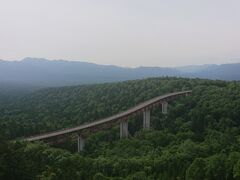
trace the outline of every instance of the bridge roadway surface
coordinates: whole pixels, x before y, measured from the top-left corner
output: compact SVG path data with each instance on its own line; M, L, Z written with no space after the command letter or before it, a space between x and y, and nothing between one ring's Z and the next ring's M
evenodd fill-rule
M71 128L64 129L38 135L30 137L23 139L26 141L34 141L47 139L49 138L58 136L72 133L81 131L82 130L97 126L102 125L109 122L116 121L120 119L122 119L132 114L145 109L146 108L156 103L161 102L170 98L173 98L179 96L187 95L191 93L191 91L180 91L182 92L177 92L171 93L153 98L153 99L148 100L125 111L119 113L115 115L102 119L84 124Z

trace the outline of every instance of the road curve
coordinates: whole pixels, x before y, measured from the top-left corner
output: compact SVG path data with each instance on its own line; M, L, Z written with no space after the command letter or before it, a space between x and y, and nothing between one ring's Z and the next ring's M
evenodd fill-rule
M82 130L97 126L110 122L118 120L128 116L134 113L142 110L156 103L167 100L170 98L174 98L180 96L191 94L192 91L180 91L182 92L177 92L171 93L153 98L153 99L148 100L125 111L119 113L115 115L102 119L88 123L84 124L71 128L69 128L51 132L38 135L29 137L24 139L26 141L33 141L42 140L61 135L68 134L81 131Z

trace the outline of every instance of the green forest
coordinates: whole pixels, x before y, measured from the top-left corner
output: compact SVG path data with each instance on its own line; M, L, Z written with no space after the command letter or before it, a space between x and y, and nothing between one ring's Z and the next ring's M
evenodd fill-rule
M7 180L19 179L24 180L32 179L47 180L73 180L77 179L86 180L170 180L223 180L240 179L240 82L198 79L176 78L162 77L164 78L152 78L114 83L48 88L27 93L19 94L13 98L6 95L0 95L0 179ZM118 113L151 98L161 95L182 90L192 90L192 96L178 98L170 102L167 115L161 114L161 107L157 107L151 110L151 130L142 130L142 115L129 119L129 138L119 140L119 125L87 136L85 150L81 153L77 153L77 140L73 139L60 145L51 146L41 142L30 143L22 141L23 137L66 128L92 121Z

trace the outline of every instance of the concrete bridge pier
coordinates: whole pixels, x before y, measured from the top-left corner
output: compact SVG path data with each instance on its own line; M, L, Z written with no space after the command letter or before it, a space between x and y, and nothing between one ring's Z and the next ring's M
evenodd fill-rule
M162 112L163 114L167 114L168 110L167 111L168 107L168 102L164 101L166 102L162 102Z
M120 138L127 138L128 136L128 122L126 119L120 122Z
M150 129L150 109L146 109L143 113L143 129Z
M181 92L177 92L168 94L161 96L156 97L133 107L125 111L109 117L99 120L85 124L70 128L51 132L46 133L30 137L27 137L22 140L31 142L36 141L50 141L54 140L56 142L62 142L66 139L66 140L72 138L72 137L76 138L77 133L78 135L78 153L84 149L84 140L87 135L83 134L86 129L89 132L96 132L110 127L115 125L116 123L120 123L120 138L128 137L128 118L132 117L140 113L143 113L143 129L150 129L150 109L157 107L161 104L162 108L162 113L167 115L168 107L168 101L172 100L180 96L192 95L191 94L192 91L183 91ZM69 138L64 137L70 134ZM74 136L70 136L73 134L74 132ZM159 109L160 111L160 106Z
M78 152L79 152L83 151L85 144L85 140L81 134L78 134Z

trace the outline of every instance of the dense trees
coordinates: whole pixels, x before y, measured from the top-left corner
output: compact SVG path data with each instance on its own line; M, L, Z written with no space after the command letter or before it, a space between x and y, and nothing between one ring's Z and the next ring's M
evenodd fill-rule
M0 145L0 179L13 179L17 177L21 179L190 179L240 179L240 84L236 82L215 81L195 79L169 78L151 78L151 79L131 81L126 82L73 87L53 88L39 91L18 99L13 103L6 103L0 107L0 125L2 137ZM142 116L137 116L129 121L129 130L131 134L128 139L119 140L119 131L117 127L91 135L87 138L85 151L81 155L74 153L76 145L75 140L63 145L67 150L56 149L40 143L11 142L6 140L28 135L71 126L107 116L128 108L142 101L158 95L184 89L193 89L193 94L188 97L181 98L170 103L168 116L162 115L159 107L151 111L151 131L141 130L142 122Z

